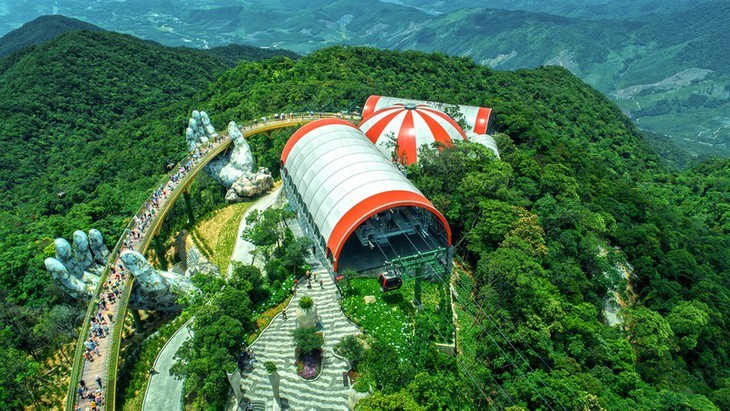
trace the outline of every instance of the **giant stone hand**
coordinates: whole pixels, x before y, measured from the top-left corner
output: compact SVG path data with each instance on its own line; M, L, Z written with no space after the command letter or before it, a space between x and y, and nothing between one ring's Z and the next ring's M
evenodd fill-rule
M210 161L206 167L206 172L213 178L229 189L235 181L246 175L252 174L254 163L252 154L249 146L235 122L231 121L228 126L228 133L233 141L233 149L222 154ZM218 136L206 112L197 110L192 113L186 133L186 139L189 151L193 151L202 147Z
M178 297L192 295L200 292L191 282L189 277L171 272L155 270L139 252L129 250L122 253L120 257L125 267L136 279L135 285L130 298L130 307L146 310L176 311L181 309Z
M95 229L91 229L89 232L89 243L91 250L95 262L99 264L105 264L107 260L110 253L106 245L104 244L103 239L101 232Z
M44 261L46 268L51 274L55 282L73 298L87 300L93 296L94 288L89 284L87 284L69 273L68 269L57 259L48 257Z
M233 149L225 152L210 161L205 167L206 173L228 189L225 198L228 203L244 201L268 191L273 187L273 179L268 169L262 168L254 172L255 164L251 149L235 121L230 121L227 129L233 145ZM186 138L189 150L193 151L207 144L210 139L217 135L211 125L207 113L194 111L189 123L190 125L186 131Z
M73 245L70 245L64 238L57 238L54 242L56 253L55 258L48 258L44 261L47 270L51 273L53 279L61 288L74 298L90 299L96 287L107 260L109 252L104 244L101 233L97 230L91 230L88 237L83 231L78 230L73 233Z

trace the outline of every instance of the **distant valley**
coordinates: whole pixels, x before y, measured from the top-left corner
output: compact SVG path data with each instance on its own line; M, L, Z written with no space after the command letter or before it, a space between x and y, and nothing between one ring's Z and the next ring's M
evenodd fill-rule
M262 1L212 0L204 4L187 0L144 0L103 1L92 4L78 0L55 1L49 6L28 7L5 0L0 2L0 14L5 13L5 26L0 26L0 33L18 25L17 19L32 19L32 13L59 13L75 17L107 29L128 33L168 45L204 48L239 43L306 53L333 44L368 45L382 48L439 51L458 56L469 56L479 63L498 69L530 68L545 65L561 65L606 94L643 129L665 135L690 158L708 155L730 156L730 57L726 52L726 39L730 37L730 25L725 21L730 12L730 2L680 1L671 2L648 0L643 2L590 0L490 1L488 5L499 9L468 9L474 4L459 0L451 2L403 0L384 2L274 0ZM651 140L657 145L665 145L667 139Z

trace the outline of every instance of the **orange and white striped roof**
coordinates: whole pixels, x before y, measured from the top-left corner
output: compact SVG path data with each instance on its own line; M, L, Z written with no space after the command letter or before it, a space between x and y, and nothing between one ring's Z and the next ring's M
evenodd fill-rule
M405 104L410 103L418 105L422 104L445 111L449 108L453 108L457 110L463 118L465 125L464 130L468 132L472 132L476 134L490 134L492 122L494 117L491 108L463 105L450 104L446 103L430 101L408 99L397 97L371 95L367 100L362 111L362 118L366 118L376 111L395 104Z
M462 128L453 119L443 112L429 106L407 103L405 104L396 104L376 111L361 121L359 127L381 152L389 158L394 155L402 164L409 165L418 161L418 150L421 146L439 143L448 147L452 146L455 140L468 140ZM397 141L397 151L392 145Z
M306 206L307 217L315 228L315 235L320 236L326 245L327 253L333 257L335 272L340 253L346 241L359 225L377 213L396 207L413 206L427 210L437 218L445 231L448 245L451 245L451 231L445 218L433 205L366 137L356 126L343 119L322 119L311 122L297 130L286 143L281 156L282 174L294 187L302 203Z

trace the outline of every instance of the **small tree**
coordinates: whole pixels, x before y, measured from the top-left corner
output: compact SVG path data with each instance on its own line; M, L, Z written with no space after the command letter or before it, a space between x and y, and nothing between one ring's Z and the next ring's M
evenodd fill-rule
M349 296L353 295L353 289L350 282L351 279L356 277L357 273L354 269L347 269L342 272L343 279L339 282L341 290L344 296Z
M303 296L299 301L298 306L303 310L308 310L312 308L314 304L314 303L313 299L309 296Z
M317 333L315 327L309 327L305 328L299 328L294 331L293 335L297 348L301 355L307 355L316 350L320 350L324 343L324 337L319 333Z
M349 360L354 370L357 369L357 365L364 357L364 348L362 342L358 338L353 335L348 335L341 341L335 345L335 351Z

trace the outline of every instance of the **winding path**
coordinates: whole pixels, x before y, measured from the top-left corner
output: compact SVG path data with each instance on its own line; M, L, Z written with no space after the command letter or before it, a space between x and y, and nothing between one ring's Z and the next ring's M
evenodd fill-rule
M156 372L150 376L145 394L142 411L164 411L176 409L182 403L182 391L183 381L169 375L169 371L174 363L174 356L180 346L186 341L192 337L192 319L179 329L160 351L155 361L153 368ZM240 238L242 230L247 226L245 220L251 210L265 210L276 203L281 192L279 186L254 202L243 215L239 228L232 260L246 262L250 261L250 251L254 245ZM229 264L228 271L228 277L232 269Z
M104 339L100 347L101 360L98 359L92 363L84 360L84 340L89 334L88 324L92 316L96 314L96 305L102 289L101 285L106 281L109 271L107 267L88 309L79 337L70 376L65 407L66 411L73 411L86 403L78 403L78 395L76 391L82 377L89 386L95 387L94 376L99 375L103 382L101 393L104 403L99 410L115 410L116 381L121 340L124 333L124 321L134 280L130 275L124 281L123 290L116 304L112 306L112 310L116 310L115 320L111 327L111 336ZM232 141L226 133L221 133L221 140L205 152L201 156L185 174L168 195L161 199L151 223L142 233L141 239L133 245L134 249L142 254L146 252L152 240L159 230L166 215L180 196L189 186L207 163L231 146ZM289 117L285 119L245 125L242 130L243 136L247 138L253 135L272 130L298 126L322 118L342 117L336 113L318 113L314 115ZM130 229L135 228L133 217L110 256L110 265L115 263ZM142 206L136 216L147 210ZM180 164L184 164L190 159L186 157ZM159 186L163 187L169 182L166 180ZM360 117L346 117L355 120Z
M347 335L360 333L359 329L344 316L337 295L336 286L329 272L317 261L311 258L307 261L312 267L312 273L323 280L323 288L313 280L311 289L306 288L305 281L299 279L302 284L286 310L288 317L285 321L280 313L250 347L255 353L256 360L252 371L244 374L242 381L245 399L257 404L264 403L266 409L278 409L269 378L263 364L267 361L272 361L277 367L277 372L280 377L280 397L293 410L347 410L350 388L343 386L343 373L349 369L348 361L334 356L333 347ZM312 381L305 381L298 376L295 361L295 346L292 335L296 325L296 308L300 298L305 295L310 295L314 300L320 320L325 342L324 347L323 371L317 379Z
M247 225L246 219L252 211L256 210L260 212L269 208L276 204L281 199L280 195L282 194L281 185L257 200L247 209L242 218L239 226L235 244L231 259L227 271L227 277L230 277L233 267L232 262L237 261L248 265L252 264L263 270L263 265L260 260L254 261L253 257L251 253L255 248L254 244L242 239L241 236Z
M163 347L156 359L153 366L154 371L151 375L146 390L142 408L143 411L165 411L177 409L181 407L182 398L183 380L175 378L169 374L169 371L175 363L174 355L183 343L192 337L193 332L191 327L192 319L179 328Z

